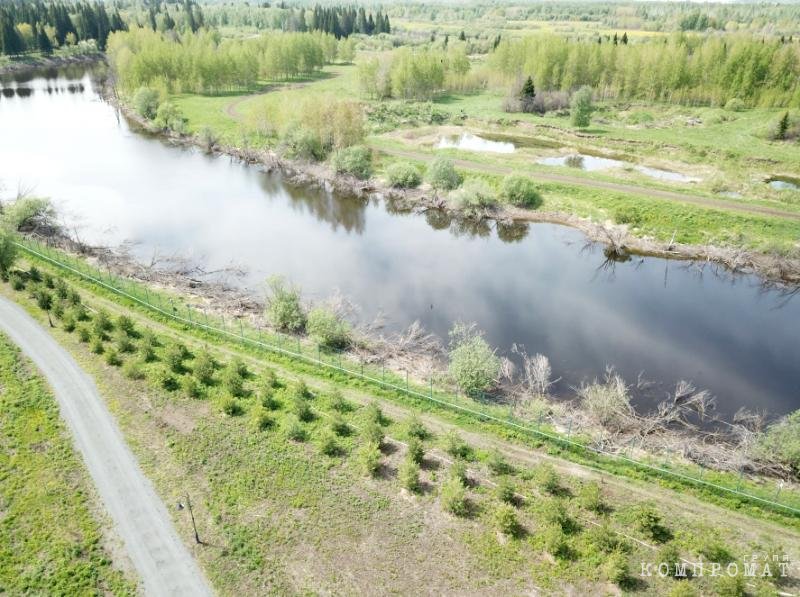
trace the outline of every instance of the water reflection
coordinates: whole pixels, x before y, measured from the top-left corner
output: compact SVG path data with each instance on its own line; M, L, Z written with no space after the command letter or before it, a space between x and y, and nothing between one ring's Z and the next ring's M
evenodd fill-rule
M455 320L475 321L492 344L506 350L515 343L550 356L562 392L613 365L631 382L642 372L665 392L679 379L688 379L718 395L720 409L732 415L740 406L783 412L800 407L800 372L796 366L800 333L800 300L785 301L779 290L763 290L756 279L648 258L609 260L600 246L588 245L576 230L545 224L464 222L432 209L420 215L382 201L345 198L324 191L292 188L277 176L224 157L214 157L139 133L97 97L91 77L32 78L24 85L34 90L32 96L0 100L0 178L7 191L33 185L37 193L52 196L67 225L87 243L115 246L126 240L134 241L133 256L147 262L156 253L201 260L207 272L236 264L247 271L238 284L260 296L266 276L283 273L300 285L311 300L318 300L338 289L360 307L360 319L371 322L378 313L388 314L387 327L402 328L417 320L444 339ZM40 89L63 87L82 82L85 93L39 93Z
M449 136L441 138L437 146L439 148L450 148L481 152L508 154L515 152L515 147L513 143L505 141L495 141L470 133L461 133L463 134Z
M676 172L634 164L628 161L580 153L570 154L571 155L540 158L536 162L543 165L552 166L562 166L589 171L601 171L622 168L632 169L649 177L661 180L673 182L688 183L698 182L699 179Z

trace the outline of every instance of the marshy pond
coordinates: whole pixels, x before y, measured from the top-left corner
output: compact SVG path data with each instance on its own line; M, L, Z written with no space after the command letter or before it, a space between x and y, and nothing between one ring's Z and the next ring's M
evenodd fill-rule
M246 273L227 280L261 297L266 276L281 273L300 285L308 299L319 302L337 290L359 307L357 318L368 323L381 314L388 330L400 330L417 320L444 340L454 321L475 322L501 352L508 353L515 343L550 357L561 393L615 366L631 384L640 376L655 383L648 389L651 400L663 399L679 379L687 379L717 395L718 409L729 416L742 406L778 414L800 408L800 298L763 288L757 277L737 275L693 263L638 256L621 263L606 262L602 246L589 244L579 231L551 224L467 225L435 211L422 215L396 212L379 199L365 201L289 186L278 176L224 157L214 157L140 133L99 96L89 75L73 72L2 81L3 88L26 87L31 93L0 94L0 177L6 197L21 189L51 197L69 230L87 243L110 246L127 243L133 256L143 261L176 256L198 263L209 272L235 265ZM72 86L75 92L46 92Z

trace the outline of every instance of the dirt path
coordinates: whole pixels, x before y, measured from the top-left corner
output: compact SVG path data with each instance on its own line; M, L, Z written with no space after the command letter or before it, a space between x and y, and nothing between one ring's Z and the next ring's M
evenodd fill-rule
M64 418L101 498L142 581L145 594L157 596L197 596L210 595L211 591L201 571L175 531L167 511L127 445L116 423L92 381L63 347L20 307L8 299L0 297L0 326L44 374L53 390Z
M722 199L716 199L622 183L617 183L587 179L574 176L552 173L536 172L535 178L545 181L631 194L672 201L687 203L704 207L734 211L745 213L770 216L800 221L800 213L790 212L763 206L742 204ZM454 164L459 168L491 174L506 175L515 172L513 168L483 164L469 160L461 159L453 159ZM417 161L430 162L437 156L433 154L405 150L382 148L375 148L376 150L389 155Z
M745 535L755 540L761 535L767 535L784 542L784 546L795 556L800 556L800 534L770 521L754 518L657 485L625 479L588 466L575 463L550 455L541 450L536 450L478 432L465 430L430 414L421 414L420 417L428 428L438 435L454 429L472 446L485 450L497 449L510 461L526 467L547 461L561 474L584 479L593 479L615 489L619 494L628 494L643 500L654 500L668 505L676 511L690 513L700 519L726 525L733 525ZM267 365L276 371L279 376L304 380L311 389L317 391L330 391L336 387L333 383L322 381L316 376L297 373L278 364L226 346L213 345L213 351L232 357L238 357L250 365L260 367ZM111 300L93 295L92 299L99 306L114 314L125 313L141 324L195 348L208 347L208 343L185 334L181 334L167 325L157 322L138 312L129 310ZM362 405L377 401L389 417L401 422L415 412L412 408L353 389L339 387L345 397Z

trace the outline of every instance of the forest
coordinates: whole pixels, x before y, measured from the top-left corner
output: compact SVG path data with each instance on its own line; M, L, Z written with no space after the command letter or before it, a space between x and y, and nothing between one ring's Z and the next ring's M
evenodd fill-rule
M549 35L532 35L520 40L503 40L487 60L491 71L501 73L510 81L523 76L532 75L537 86L542 89L571 91L584 85L594 88L597 95L603 98L643 99L693 105L723 105L735 97L751 106L774 107L800 106L800 44L783 39L762 39L747 35L705 36L676 34L666 39L655 39L626 44L616 43L616 39L575 40Z
M189 91L207 93L233 89L246 89L252 87L258 79L285 79L310 75L337 58L352 59L352 45L346 40L337 41L333 35L319 32L297 33L272 32L246 40L221 39L219 33L205 30L197 33L187 32L176 39L146 28L135 28L127 32L118 32L111 36L108 45L108 55L117 72L119 85L125 90L134 90L142 86L161 88L167 91Z

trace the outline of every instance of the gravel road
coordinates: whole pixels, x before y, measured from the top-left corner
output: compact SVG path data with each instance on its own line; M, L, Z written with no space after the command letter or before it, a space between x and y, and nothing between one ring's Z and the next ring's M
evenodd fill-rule
M144 594L156 596L200 596L213 594L193 557L176 533L166 509L150 482L144 475L92 380L46 330L15 303L0 296L0 326L44 374L54 392L64 418L106 509L111 518L140 577Z

